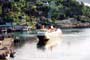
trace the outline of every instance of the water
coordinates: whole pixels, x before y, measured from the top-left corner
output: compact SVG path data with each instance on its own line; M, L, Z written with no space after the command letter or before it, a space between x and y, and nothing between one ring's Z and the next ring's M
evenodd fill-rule
M89 58L90 54L90 29L69 29L67 30L62 30L64 31L63 38L63 42L58 46L52 49L54 50L50 51L52 50L45 50L45 51L37 49L36 47L37 41L33 40L35 41L32 40L34 39L30 40L27 41L21 44L23 45L19 47L21 48L16 48L16 51L15 58L10 58L7 60L90 60L90 56Z

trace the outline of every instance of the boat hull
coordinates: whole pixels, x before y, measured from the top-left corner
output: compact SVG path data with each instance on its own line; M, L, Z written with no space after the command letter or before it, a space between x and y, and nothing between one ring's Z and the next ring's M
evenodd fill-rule
M61 40L62 42L62 31L60 30L56 30L58 31L50 32L39 32L37 36L39 40L37 44L38 49L39 48L43 48L46 49L51 48L59 44L60 42Z

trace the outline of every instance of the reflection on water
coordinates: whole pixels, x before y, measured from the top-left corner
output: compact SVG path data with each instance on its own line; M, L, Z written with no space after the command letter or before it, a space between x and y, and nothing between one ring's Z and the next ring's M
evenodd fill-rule
M65 30L65 33L63 34L64 36L63 37L63 41L59 46L55 47L51 52L51 50L41 51L43 50L38 50L36 47L37 42L36 39L32 38L24 38L22 42L16 44L18 45L15 45L21 48L16 48L16 51L15 58L11 59L10 57L9 60L90 60L90 56L89 58L90 54L90 29L74 29L76 30L73 29L71 30Z

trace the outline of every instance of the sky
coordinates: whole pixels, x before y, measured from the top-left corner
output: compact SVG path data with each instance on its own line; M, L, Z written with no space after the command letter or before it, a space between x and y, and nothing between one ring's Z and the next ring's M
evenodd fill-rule
M80 1L84 2L85 5L90 6L90 0L76 0L78 1L82 2Z
M81 1L85 3L89 3L90 5L90 0L78 0L76 1Z

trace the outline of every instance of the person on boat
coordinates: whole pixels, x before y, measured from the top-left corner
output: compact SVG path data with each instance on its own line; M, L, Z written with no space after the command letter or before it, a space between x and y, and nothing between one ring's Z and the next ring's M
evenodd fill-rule
M52 24L51 26L49 26L48 30L49 32L53 32L57 30L56 29Z
M43 25L42 24L41 29L45 29L45 25Z
M55 26L51 25L47 28L44 26L46 25L42 25L41 28L41 30L48 32L53 32L57 30L57 28Z
M41 30L46 31L48 30L46 28L45 25L42 25L41 28Z

